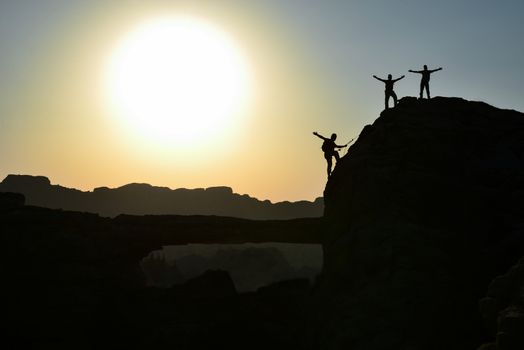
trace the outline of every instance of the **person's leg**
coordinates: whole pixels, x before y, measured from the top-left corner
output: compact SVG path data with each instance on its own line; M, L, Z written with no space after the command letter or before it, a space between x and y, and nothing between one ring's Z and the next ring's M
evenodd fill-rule
M424 82L421 79L420 87L420 91L419 98L422 99L423 97Z
M398 105L397 104L397 96L395 92L393 90L391 93L392 98L393 96L394 106Z
M328 177L330 177L332 169L332 158L331 156L327 157L326 155L327 167L327 171Z
M430 99L430 93L429 86L429 82L426 82L425 86L428 99Z
M333 154L337 162L337 165L340 159L340 157L338 151L334 151L334 154Z
M386 91L385 96L385 109L388 109L389 107L388 100L389 102L389 95Z

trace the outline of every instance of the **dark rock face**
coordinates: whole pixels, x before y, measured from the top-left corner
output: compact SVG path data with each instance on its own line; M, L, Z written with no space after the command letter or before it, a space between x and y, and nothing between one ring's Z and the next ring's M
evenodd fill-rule
M214 215L236 217L261 220L274 219L287 219L309 217L321 217L323 210L323 198L318 198L313 202L305 201L272 203L268 201L261 201L247 195L241 195L234 193L230 187L212 187L205 189L178 189L172 190L168 188L135 183L112 189L105 187L97 188L90 193L51 184L48 178L41 176L15 175L8 175L0 184L0 192L14 192L23 194L27 200L27 204L50 208L88 212L111 217L121 214L140 215Z
M167 261L163 255L157 255L153 252L141 261L140 265L145 277L146 283L147 286L169 287L175 284L179 284L185 281L184 277L180 271L176 262Z
M181 285L176 285L171 288L173 294L179 294L179 297L184 299L203 298L223 298L236 296L237 292L232 279L228 272L223 270L209 270L197 277L190 279Z
M484 346L491 346L496 350L513 350L524 349L524 257L506 273L494 279L491 283L488 289L487 296L481 300L479 304L482 317L491 336L497 340L495 342Z
M0 192L0 210L9 210L18 208L24 206L25 202L25 197L22 195L18 193L4 192Z
M515 111L501 110L480 102L470 102L456 98L437 98L419 101L413 98L404 98L396 108L384 111L374 124L366 126L357 141L337 166L325 189L325 215L333 235L331 242L325 245L325 264L320 290L331 298L326 307L324 325L320 338L325 348L378 349L458 349L473 348L479 344L481 329L477 308L478 299L484 294L490 280L516 262L524 252L524 115Z

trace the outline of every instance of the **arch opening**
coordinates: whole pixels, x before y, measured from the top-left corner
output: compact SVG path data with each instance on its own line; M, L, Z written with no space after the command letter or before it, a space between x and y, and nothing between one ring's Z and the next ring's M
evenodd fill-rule
M229 273L237 291L241 293L255 291L259 288L281 281L295 279L308 279L312 284L323 267L323 250L321 244L267 243L243 243L241 244L196 244L164 246L161 250L153 251L141 261L140 265L145 277L147 286L168 288L174 285L182 284L188 280L199 276L209 270L223 270Z

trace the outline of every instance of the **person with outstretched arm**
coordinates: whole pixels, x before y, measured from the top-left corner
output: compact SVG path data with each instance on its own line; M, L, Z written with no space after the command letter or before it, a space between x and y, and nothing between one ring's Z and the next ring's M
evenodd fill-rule
M394 83L404 78L406 76L402 75L400 78L396 79L392 79L392 75L388 73L388 78L387 80L379 78L373 74L373 78L377 79L385 84L385 109L389 109L389 98L392 97L394 101L394 106L398 105L397 104L397 96L394 91L393 89L394 85Z
M410 70L408 72L421 74L422 76L420 84L420 94L419 98L422 99L423 97L423 92L424 88L426 90L427 98L430 99L430 92L429 87L430 75L435 72L442 70L442 67L432 70L428 70L428 69L427 65L423 65L424 69L420 71Z
M327 169L328 179L331 175L332 169L332 157L334 156L337 162L337 164L340 159L340 157L335 148L344 148L348 146L353 140L352 140L345 145L337 145L335 142L337 136L334 132L331 136L331 138L327 138L321 135L316 132L313 132L314 135L320 138L324 141L321 148L324 153L324 156L327 162Z

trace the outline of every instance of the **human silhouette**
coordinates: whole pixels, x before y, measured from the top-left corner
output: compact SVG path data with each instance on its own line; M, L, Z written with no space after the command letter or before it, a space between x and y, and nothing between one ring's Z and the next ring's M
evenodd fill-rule
M349 143L345 145L337 145L335 142L337 136L334 132L331 136L331 138L327 138L321 135L316 132L313 132L314 135L320 138L324 141L321 148L324 153L324 156L327 162L327 169L328 179L331 175L332 169L332 157L334 156L337 162L337 164L340 159L339 153L336 150L336 148L343 148L347 147ZM353 140L349 141L352 142Z
M396 106L397 102L397 96L394 91L393 89L394 85L394 83L404 78L406 76L402 75L400 78L392 80L392 74L388 74L388 78L387 80L376 77L378 76L373 75L374 78L384 83L385 85L385 109L389 109L389 97L393 97L394 102L394 106Z
M432 70L428 70L427 65L423 65L424 69L420 71L409 70L409 72L414 73L418 73L422 75L421 81L420 84L420 97L418 98L422 99L423 97L423 92L424 88L426 90L427 98L430 99L430 94L429 85L430 77L431 73L433 73L437 71L442 70L442 67Z

